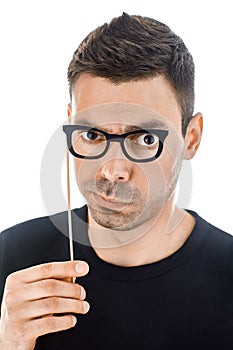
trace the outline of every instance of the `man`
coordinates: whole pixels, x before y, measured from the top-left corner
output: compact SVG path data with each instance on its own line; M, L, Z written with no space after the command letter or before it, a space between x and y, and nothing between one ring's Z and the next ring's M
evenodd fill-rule
M194 211L178 209L174 204L174 193L182 161L193 158L200 143L203 123L201 112L193 115L194 97L194 66L192 58L182 40L165 25L152 19L124 14L100 27L88 35L75 52L68 71L71 99L68 109L70 123L64 127L70 151L74 158L75 173L79 189L86 199L88 205L72 211L79 221L74 227L74 261L69 261L68 238L52 223L55 216L66 231L67 212L23 222L6 230L0 235L1 283L2 305L1 311L0 338L1 349L89 349L233 349L233 243L232 236L207 223ZM76 283L72 283L72 277L76 277Z

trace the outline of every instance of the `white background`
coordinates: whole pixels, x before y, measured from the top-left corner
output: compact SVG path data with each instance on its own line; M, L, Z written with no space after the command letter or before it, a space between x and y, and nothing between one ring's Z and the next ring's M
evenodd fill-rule
M232 110L233 92L232 85L233 77L232 68L233 60L232 39L233 27L231 1L183 1L179 0L141 1L134 0L102 1L75 1L71 0L43 1L10 0L0 2L0 31L1 35L0 60L0 109L1 127L0 148L1 153L0 190L1 199L0 217L0 231L17 223L36 217L47 215L42 203L40 191L40 167L44 150L53 133L67 117L66 110L69 99L66 77L67 68L73 53L83 38L92 30L124 12L152 17L169 25L184 41L193 55L196 66L196 102L195 111L202 111L204 115L204 130L202 143L195 158L191 163L193 175L192 197L188 207L196 211L207 220L232 234L232 180L233 176L232 157L232 123L233 114ZM79 206L78 195L72 203L72 207Z

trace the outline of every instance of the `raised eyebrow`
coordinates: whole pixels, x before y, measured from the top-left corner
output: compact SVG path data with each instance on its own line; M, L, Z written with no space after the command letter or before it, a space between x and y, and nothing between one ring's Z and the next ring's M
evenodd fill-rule
M75 119L74 122L75 125L81 125L86 126L95 127L95 124L93 124L89 121L85 119L78 119L80 120Z
M108 130L100 126L96 125L96 124L89 121L89 120L84 119L80 119L78 120L74 120L74 124L76 125L80 125L85 126L92 128L95 128L101 131L102 130L108 132L108 131L112 131L113 130L109 129Z
M142 122L136 125L128 125L125 127L125 131L127 132L139 129L145 129L143 130L152 129L163 129L168 130L169 128L167 124L162 121L158 120L149 120L151 121L143 122Z

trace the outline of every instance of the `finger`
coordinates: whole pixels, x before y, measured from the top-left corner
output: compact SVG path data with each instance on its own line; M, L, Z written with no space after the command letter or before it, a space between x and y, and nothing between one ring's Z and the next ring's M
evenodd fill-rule
M49 279L45 279L45 280L34 282L29 285L31 286L25 289L23 296L25 301L30 301L44 298L53 297L61 297L73 299L77 299L84 300L86 297L86 291L82 286L78 284L74 284L70 282L67 282L63 280ZM20 296L22 299L22 292L20 289Z
M70 283L75 283L76 277L70 277L62 279L63 281L72 282Z
M35 338L50 333L58 332L60 331L69 329L75 326L77 322L77 318L75 316L71 315L66 315L62 316L50 316L34 320L32 320L31 330L34 334Z
M70 277L80 277L85 275L89 272L89 267L87 263L83 261L69 261L65 262L55 262L43 264L35 266L22 270L13 273L7 277L7 286L14 286L18 283L23 283L21 282L28 283L33 282L45 279L49 279L53 278L58 279L64 279Z
M52 298L47 298L33 301L25 303L23 308L20 314L20 318L25 320L37 318L52 314L68 314L72 313L77 314L84 314L88 312L90 307L89 303L86 301L82 301L74 299L51 297Z

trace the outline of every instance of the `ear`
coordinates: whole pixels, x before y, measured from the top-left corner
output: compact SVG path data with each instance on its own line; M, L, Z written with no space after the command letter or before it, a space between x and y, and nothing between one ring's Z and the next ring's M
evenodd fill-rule
M193 158L200 144L201 140L202 133L203 127L203 117L201 113L196 113L192 118L189 123L186 131L185 140L184 159L188 160Z
M69 103L67 108L67 112L68 118L70 118L72 113L72 108L71 103Z

